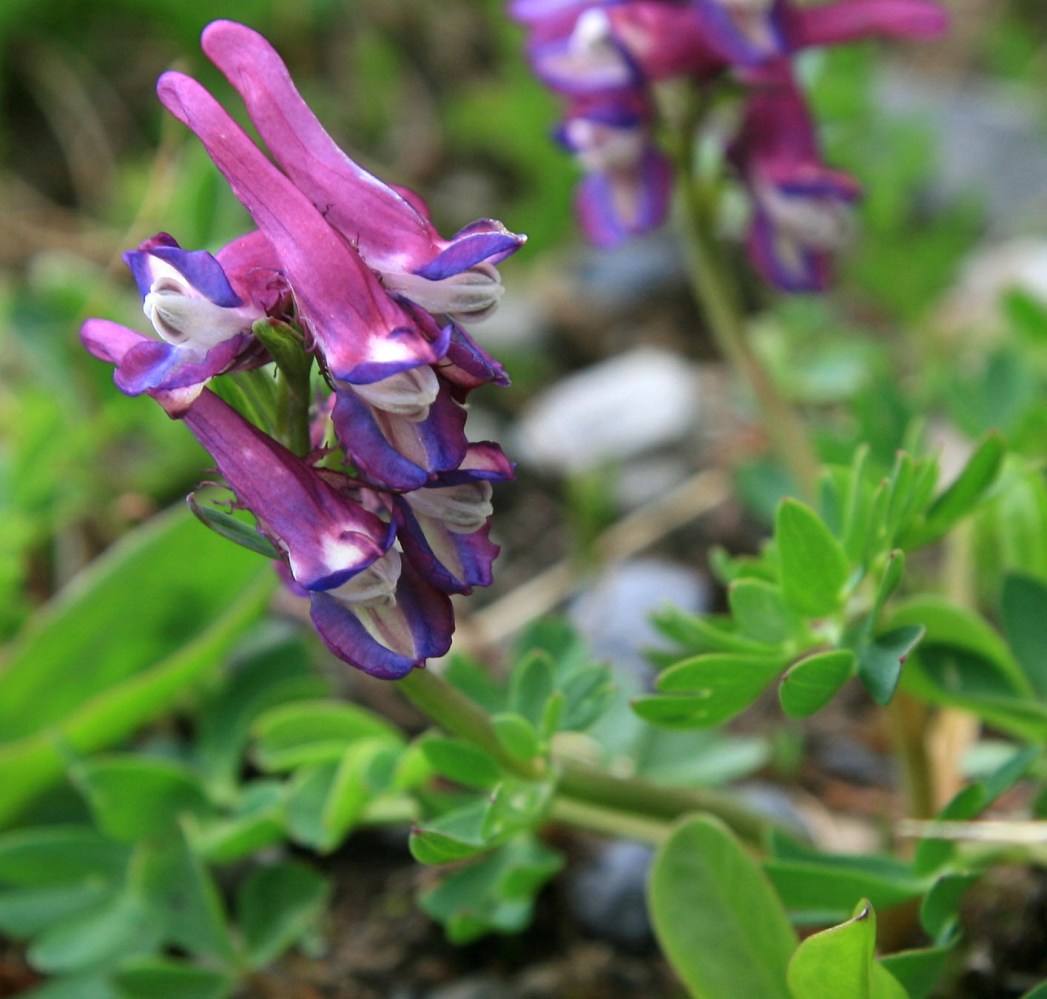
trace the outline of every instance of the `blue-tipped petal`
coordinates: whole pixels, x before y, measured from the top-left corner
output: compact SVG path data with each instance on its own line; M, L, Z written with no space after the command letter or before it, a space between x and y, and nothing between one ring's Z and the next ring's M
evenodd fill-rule
M435 367L439 374L452 385L455 397L460 400L471 390L481 385L491 383L503 387L510 384L509 376L501 364L483 349L466 331L456 324L451 324L449 347L444 357Z
M464 431L466 411L455 402L446 386L441 389L424 420L416 421L379 410L355 394L349 385L338 390L332 418L337 438L365 481L379 488L397 491L416 489L428 483L437 474L458 467L466 453L467 443Z
M215 256L203 250L189 251L182 249L172 237L164 232L143 243L136 251L129 251L122 256L130 270L142 297L148 295L155 281L174 270L192 290L216 305L226 308L236 308L244 303L233 289L223 268Z
M501 549L489 540L490 524L486 519L481 527L468 533L452 531L440 517L425 515L410 502L418 499L420 493L453 490L460 487L450 486L432 490L418 490L396 499L396 517L399 539L408 558L433 585L446 592L467 594L472 592L473 587L490 585L492 577L492 564Z
M422 667L427 659L444 655L450 647L454 626L453 610L448 596L429 583L404 559L396 592L395 605L378 607L353 606L328 593L313 593L311 597L311 616L317 631L324 643L335 656L375 677L383 679L399 679L415 668Z

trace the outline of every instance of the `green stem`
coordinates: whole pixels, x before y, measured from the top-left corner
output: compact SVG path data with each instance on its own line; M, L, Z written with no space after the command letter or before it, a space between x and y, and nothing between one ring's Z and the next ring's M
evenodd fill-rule
M709 813L721 819L742 839L753 844L761 844L773 829L777 828L777 823L750 810L736 796L726 792L690 787L664 785L642 779L618 777L599 768L570 758L557 760L560 770L560 780L557 793L571 799L656 822L670 823L687 814L695 812Z
M652 819L563 797L557 797L553 802L549 815L551 821L611 837L631 839L657 846L664 842L672 830L671 823L661 820Z
M490 754L508 772L528 780L537 780L545 776L546 770L541 760L523 761L508 753L497 736L486 712L471 699L431 669L416 669L398 681L398 688L411 703L447 732L472 743Z
M280 426L284 428L285 442L286 446L297 455L304 456L311 450L310 441L309 402L308 391L308 369L303 382L300 378L296 383L283 371L279 376L277 402Z
M553 762L558 778L554 816L570 822L573 814L582 826L593 829L601 821L600 831L634 836L645 829L644 839L650 840L655 830L690 812L707 812L722 818L742 839L759 844L776 823L752 812L729 793L664 785L638 779L617 777L597 767L554 753ZM550 775L545 760L520 760L508 753L498 739L486 711L431 669L413 671L397 683L401 692L427 716L446 731L484 749L508 772L527 780L540 780Z
M820 465L803 424L765 369L749 343L737 288L729 276L725 262L713 239L714 221L693 163L690 140L691 131L687 129L680 142L676 157L684 203L684 235L689 264L688 273L693 292L705 314L709 329L723 358L748 385L760 411L763 425L780 457L788 469L799 493L808 500L815 498Z

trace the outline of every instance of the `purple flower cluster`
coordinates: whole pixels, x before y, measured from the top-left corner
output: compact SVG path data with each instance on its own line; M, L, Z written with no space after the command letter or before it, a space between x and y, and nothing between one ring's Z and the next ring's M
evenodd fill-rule
M754 206L748 240L749 259L765 279L787 291L821 290L828 283L831 255L849 233L850 209L860 193L856 181L822 163L814 126L792 69L792 55L800 50L868 37L934 37L947 27L947 13L933 0L838 0L827 4L803 6L793 0L510 0L510 13L529 28L528 56L539 79L567 100L558 140L579 159L586 173L576 194L576 208L583 230L596 245L609 248L660 225L667 213L671 186L671 165L652 140L655 111L652 87L667 79L685 78L707 89L726 79L742 87L744 103L738 132L727 153Z
M216 254L185 250L168 234L159 234L125 256L158 339L103 319L86 320L80 337L91 354L116 366L115 382L128 395L148 394L188 426L210 454L241 505L282 554L281 573L291 589L310 599L312 619L324 643L341 659L377 677L397 678L448 650L455 622L450 597L489 583L497 547L489 540L492 482L511 478L512 467L496 443L470 443L465 432L467 394L482 383L507 384L504 371L459 324L484 318L496 308L503 290L496 265L525 242L493 219L474 222L448 240L439 236L421 199L366 172L337 146L302 99L277 53L263 37L241 24L217 20L203 32L203 49L239 93L272 161L198 82L176 71L163 74L157 86L162 104L198 137L257 227ZM327 389L316 398L311 455L300 456L251 423L205 386L214 376L258 366L271 360L256 330L259 322L298 330L323 372Z

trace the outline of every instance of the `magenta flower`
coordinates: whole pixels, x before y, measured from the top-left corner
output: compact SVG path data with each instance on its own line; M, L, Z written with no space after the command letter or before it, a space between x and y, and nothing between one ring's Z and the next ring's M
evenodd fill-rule
M172 415L177 415L197 396L210 378L228 371L260 364L267 359L251 334L251 327L287 291L267 243L257 234L248 235L224 248L216 257L204 251L184 251L171 236L161 233L123 256L143 297L143 309L160 339L156 340L104 319L89 319L83 326L81 337L91 354L116 365L114 381L128 395L150 394L158 398Z
M264 39L241 25L218 21L205 32L205 47L241 92L278 165L271 161L198 82L177 72L162 75L157 88L163 104L196 134L258 227L217 254L184 250L163 233L125 256L158 340L100 318L85 321L80 334L90 353L116 366L116 383L129 394L148 394L188 427L210 454L241 508L250 512L279 554L279 572L290 590L310 600L310 614L320 638L336 656L376 677L395 679L448 650L455 624L450 595L488 584L498 547L490 541L491 482L512 478L512 468L496 444L468 444L464 400L481 383L507 384L506 373L458 323L483 318L496 307L503 291L496 264L524 241L493 220L476 221L448 241L439 236L418 196L373 178L337 149L297 94L280 59ZM291 391L263 419L312 454L299 457L204 387L210 378L271 360L257 337L263 337ZM308 384L310 366L303 350L316 355L321 377Z
M322 639L336 656L372 675L387 679L400 677L430 658L448 651L454 620L447 596L419 575L394 546L396 526L365 507L343 476L341 490L327 477L252 425L210 392L204 392L185 414L184 421L211 456L240 503L256 516L261 531L284 553L292 581L310 597L312 618Z
M781 85L754 91L747 102L741 130L730 151L731 158L751 192L754 209L748 240L750 261L767 281L788 292L824 291L830 281L833 252L847 243L853 230L853 206L861 194L859 186L850 176L824 166L819 155L815 130L801 93L793 86Z
M719 62L720 68L737 67L744 75L762 64L804 48L845 43L871 37L896 38L933 38L945 31L949 14L934 0L838 0L832 3L799 4L789 0L693 0L683 6L691 10L694 24L688 29L681 23L678 15L647 13L648 36L661 40L667 48L679 48L689 30L692 38L701 38L702 57L690 70L681 59L681 71L687 75L708 76L714 62ZM657 64L643 58L643 42L631 44L625 30L629 17L616 10L613 15L622 41L646 73L660 72ZM651 8L675 6L654 2L626 3L626 8ZM674 41L670 35L673 29L681 33ZM649 39L645 49L658 49ZM652 79L664 78L663 71Z
M672 182L672 171L668 160L651 142L648 102L639 94L628 100L620 96L603 100L593 99L577 102L570 107L557 133L562 145L575 155L587 173L577 188L575 199L576 211L583 230L592 243L603 248L614 247L637 235L653 230L663 223L668 211Z
M171 71L160 77L158 91L161 100L171 113L195 132L207 151L274 250L286 279L293 289L300 316L307 325L332 375L344 381L368 383L422 364L431 364L440 358L440 351L419 327L414 317L390 297L351 243L342 237L294 184L273 165L209 93L193 79Z
M405 297L430 312L464 321L481 319L496 308L503 291L496 264L521 246L526 238L508 231L501 223L487 218L470 224L449 240L440 237L418 197L386 184L359 166L336 145L297 91L282 60L266 39L246 26L228 21L215 21L206 28L201 42L206 53L241 94L251 119L280 168L331 227L356 248L389 293Z

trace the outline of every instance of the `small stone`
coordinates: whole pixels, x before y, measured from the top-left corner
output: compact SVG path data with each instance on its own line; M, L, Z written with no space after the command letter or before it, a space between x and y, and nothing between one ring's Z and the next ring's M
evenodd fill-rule
M523 460L559 474L576 473L604 463L630 459L661 446L676 443L694 433L699 414L699 382L695 367L683 358L662 349L641 347L600 363L560 381L531 401L517 427L517 443L512 452Z
M654 852L650 845L624 840L600 843L591 858L576 867L568 877L569 904L574 915L585 929L627 947L638 949L649 943L651 932L646 902L646 883Z
M657 608L669 604L690 612L698 612L707 608L710 600L709 582L700 573L688 567L656 558L642 558L624 562L610 568L584 593L577 599L569 611L570 620L588 644L595 659L610 662L619 676L628 680L631 689L642 689L654 672L646 659L646 651L666 644L649 619Z

